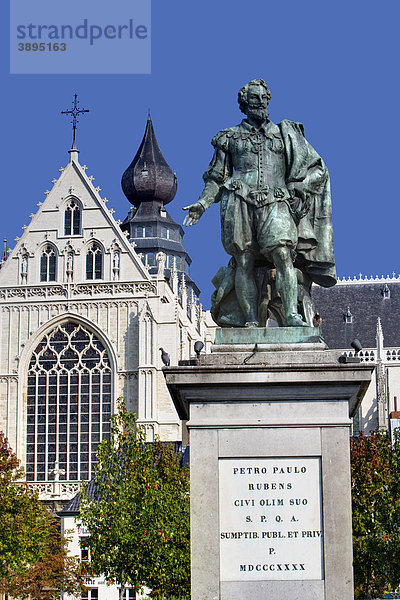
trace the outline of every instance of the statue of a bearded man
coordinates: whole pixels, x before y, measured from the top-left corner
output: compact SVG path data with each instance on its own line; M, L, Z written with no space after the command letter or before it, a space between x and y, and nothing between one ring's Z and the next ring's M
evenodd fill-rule
M220 269L213 281L216 287L212 300L212 315L220 326L264 327L269 316L281 326L295 327L311 325L312 315L310 292L312 282L328 287L336 283L333 243L329 175L323 160L305 139L302 124L285 120L277 125L269 120L268 106L271 94L265 81L257 78L239 90L238 99L240 109L246 116L239 125L220 131L212 140L215 151L209 167L203 176L205 183L204 191L197 202L185 208L188 212L183 224L190 225L197 223L204 211L216 202L220 202L222 242L226 252L232 256L228 266Z

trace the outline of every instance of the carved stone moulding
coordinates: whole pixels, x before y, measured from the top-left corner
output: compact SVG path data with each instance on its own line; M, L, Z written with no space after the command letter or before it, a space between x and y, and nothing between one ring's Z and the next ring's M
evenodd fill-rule
M73 296L84 294L85 295L93 295L108 294L112 295L117 294L139 295L144 294L156 294L157 292L156 286L149 282L129 283L113 283L115 282L107 284L96 283L92 284L78 284L71 287L71 292Z
M18 381L18 375L16 374L2 374L4 375L0 375L0 383L5 383L10 382L17 383Z
M18 298L24 299L37 297L44 298L58 296L65 297L83 295L89 296L98 295L112 295L119 294L140 295L157 294L157 289L156 285L150 282L138 282L120 283L112 282L110 283L95 283L73 284L68 286L60 285L27 286L0 288L0 299L4 300Z
M137 379L138 375L138 373L139 372L131 370L133 371L120 371L118 372L118 376L120 380L124 380L129 379L129 380L133 379Z
M68 295L68 291L66 287L59 285L44 285L40 287L21 286L17 287L5 288L0 288L0 299L21 298L26 298L39 297L43 298L47 297L58 296L66 297Z
M31 490L39 492L38 493L39 500L71 500L80 490L80 482L66 482L61 481L57 482L29 482L28 486Z

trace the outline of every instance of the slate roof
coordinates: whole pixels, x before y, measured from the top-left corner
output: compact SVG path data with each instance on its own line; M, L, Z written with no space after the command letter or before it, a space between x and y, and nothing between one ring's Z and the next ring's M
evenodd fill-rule
M376 336L377 320L379 316L382 324L385 347L400 347L400 279L382 279L376 281L364 280L349 282L341 282L331 288L324 288L317 286L312 287L312 299L315 310L321 314L323 320L322 329L322 334L329 348L349 349L352 340L357 337L365 348L376 348ZM352 323L345 322L345 315L349 309L352 316ZM386 298L384 292L385 288L386 292Z
M64 506L62 510L58 512L58 516L63 517L74 516L79 514L79 510L81 494L82 493L78 492L73 499ZM96 488L93 478L88 485L88 493L89 497L93 499L95 496L95 492Z

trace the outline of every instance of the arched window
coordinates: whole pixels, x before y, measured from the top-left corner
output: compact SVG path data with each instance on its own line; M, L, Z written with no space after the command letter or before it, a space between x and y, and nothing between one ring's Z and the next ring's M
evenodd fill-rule
M100 440L109 436L111 409L111 366L109 357L103 343L93 334L76 322L68 322L58 326L44 336L33 353L29 364L27 392L27 438L26 471L28 481L45 481L53 478L51 474L56 462L61 472L60 480L70 480L90 479L92 467L96 460L96 449Z
M103 275L103 254L101 249L99 245L94 242L89 248L87 252L86 259L86 279L91 280L98 279L102 279Z
M64 235L79 235L81 230L81 212L80 207L75 200L71 200L68 205L65 211L64 218Z
M40 264L40 281L44 282L49 281L56 281L56 256L55 249L51 245L47 245L43 250L41 255Z

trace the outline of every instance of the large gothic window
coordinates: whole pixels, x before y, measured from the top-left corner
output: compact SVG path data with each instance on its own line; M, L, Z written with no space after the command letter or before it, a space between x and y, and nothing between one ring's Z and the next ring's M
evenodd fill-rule
M103 275L103 254L101 249L99 245L93 242L89 248L87 252L86 259L86 279L90 280L97 279L102 279Z
M81 212L80 207L76 201L71 200L68 205L65 211L64 218L64 235L79 235L81 228Z
M55 250L51 245L47 245L42 252L40 262L40 281L44 282L49 281L56 281L56 264L57 262Z
M95 335L76 323L68 322L58 326L43 337L33 353L29 364L27 394L27 439L26 472L28 481L39 481L52 480L51 472L57 464L64 472L59 479L70 480L90 479L92 467L96 459L96 448L100 440L109 436L111 409L111 366L109 357L103 344Z

